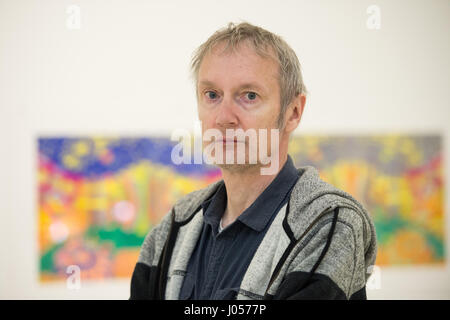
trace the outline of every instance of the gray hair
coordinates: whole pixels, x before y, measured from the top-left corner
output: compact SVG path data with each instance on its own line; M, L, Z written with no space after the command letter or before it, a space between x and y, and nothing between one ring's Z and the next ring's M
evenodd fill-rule
M260 27L255 26L247 22L242 22L236 25L230 21L227 27L218 30L211 36L194 52L191 62L191 74L197 87L199 68L205 56L218 44L224 42L227 44L223 51L230 50L236 51L239 44L247 39L255 50L257 54L264 58L273 58L278 63L279 67L280 107L281 105L280 114L278 120L278 126L281 127L287 107L292 101L296 97L300 94L307 94L306 88L303 82L300 63L294 51L281 37L266 30ZM275 52L275 57L270 52L270 48Z

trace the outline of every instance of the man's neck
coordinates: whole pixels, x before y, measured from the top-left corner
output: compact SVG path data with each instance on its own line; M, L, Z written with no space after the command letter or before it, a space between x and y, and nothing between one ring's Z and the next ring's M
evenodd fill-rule
M225 227L230 224L244 212L259 196L275 178L288 159L286 154L285 157L280 161L278 169L276 173L272 175L262 175L259 166L253 166L249 167L244 170L222 169L222 175L226 187L227 197L227 205L222 218L222 226Z

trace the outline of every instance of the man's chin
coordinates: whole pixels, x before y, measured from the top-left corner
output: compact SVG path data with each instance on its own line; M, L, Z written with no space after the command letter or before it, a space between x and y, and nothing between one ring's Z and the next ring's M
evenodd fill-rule
M254 164L248 163L238 164L240 163L228 164L224 163L222 164L214 164L218 167L223 170L231 172L242 172L251 170L251 171L259 169L262 165L258 163Z

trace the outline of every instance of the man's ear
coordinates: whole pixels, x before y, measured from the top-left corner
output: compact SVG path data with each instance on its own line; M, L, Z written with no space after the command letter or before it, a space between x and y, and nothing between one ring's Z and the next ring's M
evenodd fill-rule
M304 109L306 102L306 97L304 94L300 94L296 97L295 97L291 103L286 111L285 120L286 118L285 131L289 133L290 133L295 130L298 126L300 122Z

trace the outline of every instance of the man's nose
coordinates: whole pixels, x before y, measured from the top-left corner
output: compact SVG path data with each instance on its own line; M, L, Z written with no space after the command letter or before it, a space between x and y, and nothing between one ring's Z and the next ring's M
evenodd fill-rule
M222 127L232 127L237 125L238 123L238 118L236 114L236 108L235 103L231 97L227 97L226 99L225 96L218 108L216 118L216 125Z

